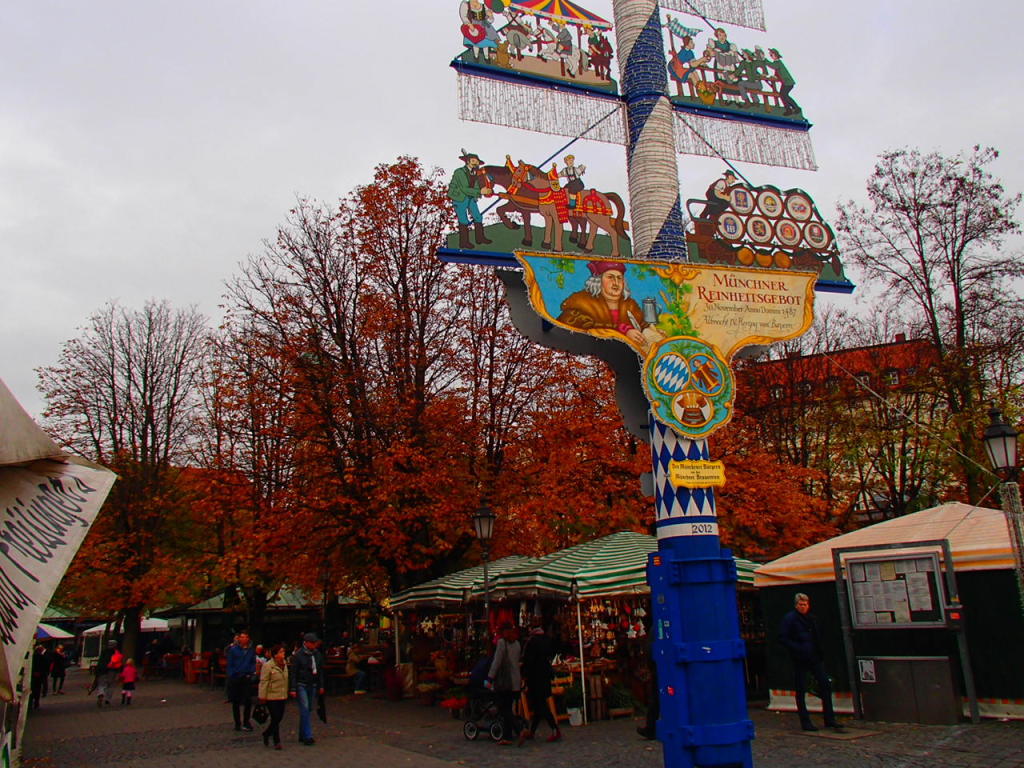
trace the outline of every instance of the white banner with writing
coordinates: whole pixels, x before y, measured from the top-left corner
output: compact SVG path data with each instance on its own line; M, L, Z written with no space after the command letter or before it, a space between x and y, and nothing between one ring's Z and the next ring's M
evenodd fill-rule
M0 661L0 698L12 702L18 676L27 653L31 650L36 628L68 566L87 534L116 478L116 474L98 467L43 459L24 466L0 466L0 637L4 654Z

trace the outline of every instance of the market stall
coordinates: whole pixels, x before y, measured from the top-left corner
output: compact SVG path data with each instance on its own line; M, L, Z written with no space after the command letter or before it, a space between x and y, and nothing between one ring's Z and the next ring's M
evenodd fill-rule
M854 711L851 693L859 682L862 688L881 685L881 681L868 681L856 660L876 658L948 658L956 694L967 704L966 675L972 676L981 716L1024 718L1024 666L1018 653L1007 651L1024 645L1024 620L1017 606L1014 558L1003 512L959 503L949 503L877 524L810 546L760 567L754 576L769 628L778 626L797 592L808 594L821 626L827 671L836 678L836 707L841 711ZM788 656L769 632L768 676L772 709L795 710ZM843 606L852 622L847 659L833 553L843 557L840 573L847 584ZM942 546L892 548L895 544L927 541L947 544L951 562L946 564ZM969 643L969 665L963 665L957 639L961 622ZM935 551L935 566L908 566L908 557L930 556ZM913 621L924 606L936 614L929 623ZM951 568L953 593L942 578L930 580L931 573L940 576ZM949 607L954 598L958 598L958 618L951 623ZM913 577L930 587L915 596ZM851 669L859 678L851 684Z
M556 666L556 674L578 679L584 722L591 715L604 718L613 709L627 709L626 701L644 698L642 682L647 676L649 593L646 577L648 555L657 550L657 538L640 533L623 531L549 554L498 575L491 586L491 600L504 601L520 600L519 615L514 617L520 625L525 624L530 613L543 615L558 635L574 629L575 648L571 658L562 658ZM751 584L756 563L737 559L737 573L740 583ZM478 584L473 590L473 597L482 597L482 588Z
M405 589L391 596L388 608L395 613L395 661L402 671L405 694L434 692L465 679L472 664L485 647L491 621L490 617L483 617L475 622L467 598L483 588L485 567L481 564ZM487 564L488 581L509 570L529 563L531 558L521 556L508 556ZM415 686L424 686L424 691L417 691Z

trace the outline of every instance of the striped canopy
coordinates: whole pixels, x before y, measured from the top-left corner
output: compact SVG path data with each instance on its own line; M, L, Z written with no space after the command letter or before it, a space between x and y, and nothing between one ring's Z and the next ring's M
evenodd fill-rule
M36 631L36 639L40 640L55 639L74 639L73 634L52 625L40 622Z
M510 3L510 10L516 10L562 22L581 26L586 25L602 29L611 29L611 23L579 6L567 0L515 0Z
M649 554L657 550L657 538L648 535L626 531L613 534L559 551L506 571L495 578L491 586L491 595L498 597L522 597L545 596L568 598L572 594L574 583L577 595L582 598L650 593L646 580L646 567ZM739 583L753 585L753 572L759 565L746 560L736 559ZM478 583L473 589L473 597L482 597L483 586Z
M390 606L393 610L426 607L435 607L447 605L455 606L463 603L467 591L478 585L481 595L483 591L483 565L479 565L402 590L390 597ZM509 569L528 564L532 559L521 556L510 556L487 564L490 584L494 577Z

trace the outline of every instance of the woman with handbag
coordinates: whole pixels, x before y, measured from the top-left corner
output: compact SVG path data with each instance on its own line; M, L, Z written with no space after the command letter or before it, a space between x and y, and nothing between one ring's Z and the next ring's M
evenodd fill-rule
M284 714L285 705L288 698L288 666L285 660L285 647L281 644L276 644L271 651L271 660L264 664L261 670L258 693L258 701L261 706L265 705L269 714L269 722L263 733L263 743L269 748L271 737L274 742L274 749L282 750L279 727Z

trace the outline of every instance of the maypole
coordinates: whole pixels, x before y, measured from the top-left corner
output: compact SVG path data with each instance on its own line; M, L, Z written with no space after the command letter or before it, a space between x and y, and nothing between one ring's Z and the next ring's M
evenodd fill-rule
M673 107L667 95L667 77L664 59L659 6L655 0L614 0L613 11L618 44L621 85L626 111L627 135L627 165L634 257L664 260L684 260L686 253L678 181Z
M815 167L802 111L792 98L793 81L779 51L756 45L742 50L709 20L764 30L759 0L662 0L666 7L702 18L711 31L700 55L695 52L698 30L675 25L682 36L667 62L658 0L612 0L620 83L608 73L613 47L603 36L608 23L565 0L520 0L512 4L501 42L490 20L506 7L505 0L462 0L463 44L467 50L451 63L459 74L459 112L466 119L626 146L630 238L619 194L581 183L572 156L543 169L521 159L488 165L466 152L448 190L458 211L472 210L481 194L497 194L500 219L468 248L453 235L438 253L446 261L499 266L513 323L526 337L548 347L602 358L615 370L617 395L626 428L651 445L658 551L650 555L647 572L652 596L652 630L661 712L657 727L667 768L752 766L753 725L747 716L742 641L737 611L735 562L720 543L714 489L726 482L723 464L711 459L707 437L731 420L735 389L730 362L742 347L798 337L813 323L814 288L847 292L854 288L844 275L832 232L804 191L740 183L734 168L685 205L694 224L685 231L676 157L679 152L806 169ZM590 18L587 57L574 48L563 24ZM541 52L529 54L529 41L550 38ZM669 72L677 82L677 95L669 97ZM566 222L573 228L568 244L561 236ZM543 230L531 227L533 216L543 219Z
M648 576L652 597L654 650L661 710L656 732L664 747L664 762L668 768L687 768L691 766L752 765L753 724L747 716L743 661L745 654L736 612L736 574L732 554L720 546L713 488L677 488L672 481L671 465L676 462L709 461L708 440L683 439L670 427L651 418L649 422L655 493L655 517L659 551L649 558ZM613 0L613 11L618 43L621 86L626 109L628 182L635 257L674 261L687 258L679 191L673 108L668 96L660 9L656 0Z

